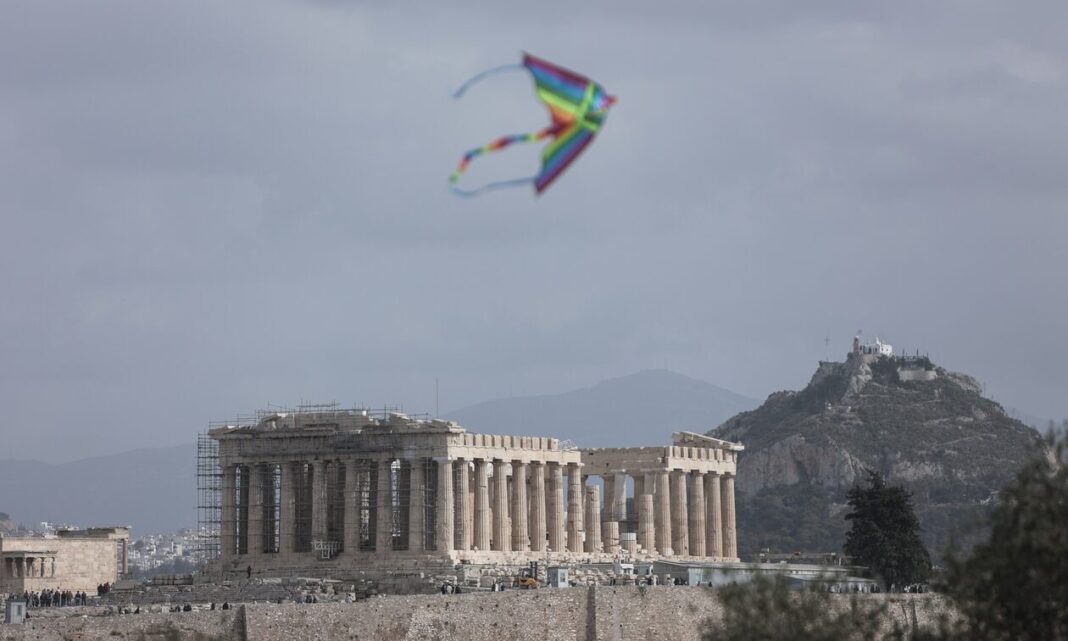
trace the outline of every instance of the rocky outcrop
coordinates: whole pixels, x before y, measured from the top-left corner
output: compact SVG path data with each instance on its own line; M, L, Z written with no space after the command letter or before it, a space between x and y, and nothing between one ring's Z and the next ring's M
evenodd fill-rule
M966 542L980 531L979 524L997 492L1041 443L1037 432L1008 416L998 404L981 396L982 386L971 376L947 371L931 363L851 356L844 362L822 362L803 390L774 393L758 408L729 419L709 435L745 444L738 466L740 551L752 554L767 546L781 551L830 551L839 546L847 524L843 521L845 493L871 469L911 490L926 542L937 555L954 535ZM799 536L796 522L800 508L822 511L806 524L804 536Z
M857 478L862 477L866 465L835 443L821 445L808 442L802 434L795 434L758 451L745 455L745 474L740 472L736 489L743 494L753 494L769 486L790 485L804 482L827 487L852 486Z

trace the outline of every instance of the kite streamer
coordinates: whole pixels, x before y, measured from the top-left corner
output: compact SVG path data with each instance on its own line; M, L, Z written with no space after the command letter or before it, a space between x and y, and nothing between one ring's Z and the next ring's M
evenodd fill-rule
M466 153L449 180L455 193L467 196L476 195L486 190L532 183L537 194L542 193L586 148L604 124L608 109L616 100L598 84L581 75L525 53L522 65L508 65L491 69L477 75L466 82L455 92L454 97L459 99L473 85L487 77L508 71L525 69L533 75L537 96L548 107L552 120L551 125L537 132L504 136ZM539 142L548 138L553 140L543 149L541 171L535 176L491 183L475 190L460 189L457 184L473 159L483 154L499 151L514 144Z

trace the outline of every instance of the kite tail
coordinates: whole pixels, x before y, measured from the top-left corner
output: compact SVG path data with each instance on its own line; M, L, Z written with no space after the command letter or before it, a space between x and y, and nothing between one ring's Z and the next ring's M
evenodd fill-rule
M476 196L484 192L498 189L533 184L537 176L522 178L518 178L510 180L492 182L477 188L469 190L460 188L453 184L450 187L454 194L466 197L471 197Z
M467 169L473 159L485 153L490 153L498 151L516 143L530 143L540 141L552 135L558 131L558 125L552 125L540 131L524 134L510 135L499 138L484 146L472 149L465 153L457 168L449 179L454 192L463 195L473 195L489 189L519 185L531 182L534 178L525 178L491 183L481 188L474 190L464 190L456 187L456 183Z
M521 64L509 64L490 69L478 74L467 81L456 90L453 95L454 100L462 97L467 90L473 85L490 76L509 71L526 68Z

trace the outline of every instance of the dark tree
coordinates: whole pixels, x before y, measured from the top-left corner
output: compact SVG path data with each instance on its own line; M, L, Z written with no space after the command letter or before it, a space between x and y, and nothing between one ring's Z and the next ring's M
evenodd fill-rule
M1068 475L1064 434L1056 438L1051 434L1048 438L1051 448L1031 461L1000 494L992 515L989 541L975 547L965 560L949 555L946 589L965 618L966 629L961 638L995 641L1008 640L1068 640Z
M856 486L847 493L850 509L845 518L852 523L843 549L857 564L868 566L886 585L900 588L906 585L925 582L930 574L931 566L930 557L919 536L920 527L911 502L911 496L903 487L887 485L879 473L869 472L867 487Z

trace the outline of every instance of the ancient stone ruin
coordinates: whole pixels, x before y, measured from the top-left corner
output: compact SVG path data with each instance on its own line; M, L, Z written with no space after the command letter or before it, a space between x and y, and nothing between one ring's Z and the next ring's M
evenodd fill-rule
M740 445L687 432L674 433L671 446L577 450L553 438L474 434L448 421L411 418L397 413L317 408L308 411L260 413L251 423L214 427L202 443L199 470L203 530L218 536L209 546L215 571L233 573L328 575L354 570L430 567L434 562L472 564L603 561L622 556L644 559L672 557L711 561L736 561L734 482Z

